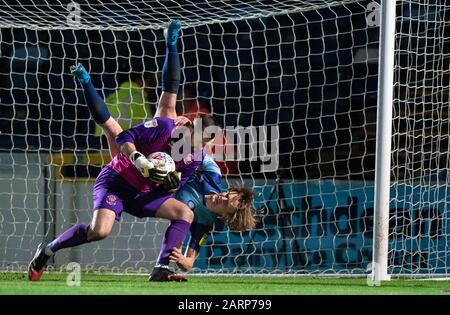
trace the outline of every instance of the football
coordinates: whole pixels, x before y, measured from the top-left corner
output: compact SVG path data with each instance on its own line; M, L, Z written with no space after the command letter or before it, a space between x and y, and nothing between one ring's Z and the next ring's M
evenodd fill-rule
M155 152L150 154L147 158L150 161L157 167L161 169L165 169L167 171L165 172L170 172L175 171L176 167L175 168L175 163L171 156L168 154L164 152Z

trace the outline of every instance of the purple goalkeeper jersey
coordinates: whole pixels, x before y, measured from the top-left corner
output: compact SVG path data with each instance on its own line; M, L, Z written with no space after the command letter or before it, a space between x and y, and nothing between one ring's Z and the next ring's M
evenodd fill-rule
M136 149L145 156L155 152L163 152L171 154L171 146L169 145L172 133L176 126L175 125L173 119L161 117L158 117L135 126L121 133L116 137L116 141L119 147L126 142L134 143ZM132 186L139 191L144 192L148 191L155 187L157 184L151 182L143 176L130 159L121 152L114 157L108 166L123 177L122 178ZM188 179L202 163L205 155L204 150L200 150L186 156L180 161L175 161L176 170L182 173L181 177L180 186L184 185Z

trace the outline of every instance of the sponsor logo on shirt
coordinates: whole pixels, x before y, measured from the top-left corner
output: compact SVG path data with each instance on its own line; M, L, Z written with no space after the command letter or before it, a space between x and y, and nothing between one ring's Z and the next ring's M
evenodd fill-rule
M194 209L195 207L195 205L193 201L191 200L190 199L187 203L187 204L190 209Z
M112 206L116 204L117 200L117 197L113 195L109 195L106 197L106 201L109 205L113 205Z
M144 125L146 128L150 128L157 127L158 125L158 123L156 119L152 119L150 120L145 122Z

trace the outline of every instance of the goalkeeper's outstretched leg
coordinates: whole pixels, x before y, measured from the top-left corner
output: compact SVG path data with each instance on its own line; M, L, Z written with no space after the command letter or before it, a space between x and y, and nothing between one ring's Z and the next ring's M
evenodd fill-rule
M122 132L123 130L119 123L111 116L104 101L97 92L91 81L90 75L82 64L79 64L70 68L72 74L79 82L83 88L84 93L89 110L95 122L101 127L107 138L109 150L112 159L115 157L120 151L115 141L116 136Z
M175 119L175 125L185 124L187 119L183 117L177 120L176 107L176 102L180 79L180 65L177 47L177 42L181 25L181 21L171 21L168 26L166 36L166 56L162 71L162 94L158 102L158 108L155 117L165 117ZM83 88L84 93L89 110L95 122L101 127L107 138L109 151L112 158L117 155L120 151L116 143L115 139L123 130L119 123L111 116L104 101L98 93L93 85L89 74L82 64L70 67L71 73L79 82Z
M77 224L69 228L50 243L40 243L35 255L28 266L28 276L29 280L34 281L40 280L49 259L60 249L72 247L95 241L101 240L107 237L111 232L116 216L115 212L106 208L100 208L95 211L91 224Z

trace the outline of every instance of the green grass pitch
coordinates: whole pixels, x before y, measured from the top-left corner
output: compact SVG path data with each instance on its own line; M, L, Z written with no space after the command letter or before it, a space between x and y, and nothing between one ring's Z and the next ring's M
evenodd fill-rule
M394 295L398 294L413 295L450 295L450 281L412 280L402 279L385 282L379 287L368 287L365 278L316 278L294 277L245 277L235 276L231 277L203 276L189 276L189 282L179 283L149 283L146 276L134 275L114 275L87 273L81 273L81 283L80 287L68 286L66 282L67 274L61 273L45 273L40 282L29 282L25 273L5 273L0 273L0 294L4 295L33 294L65 294L70 295L77 294L86 295L101 294L164 295L282 295L290 294L295 295L318 295L322 294L329 295L341 294L346 295Z

